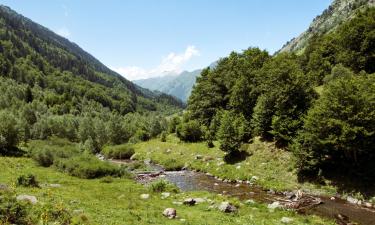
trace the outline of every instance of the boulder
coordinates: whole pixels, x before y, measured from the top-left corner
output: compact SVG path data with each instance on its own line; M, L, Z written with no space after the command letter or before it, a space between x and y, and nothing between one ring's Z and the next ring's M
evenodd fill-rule
M0 191L8 191L9 189L8 185L4 184L0 184Z
M188 198L184 200L183 203L185 205L187 205L192 206L196 204L196 200L192 198Z
M281 206L280 202L276 201L272 203L267 206L268 209L272 209L281 208Z
M348 196L347 199L348 202L352 204L356 204L360 201L359 200L350 196Z
M196 203L196 204L206 202L206 199L200 198L194 198L194 199Z
M245 201L245 204L252 205L250 204L255 204L255 201L251 199L249 199Z
M19 195L15 198L19 201L27 201L31 203L32 204L36 204L38 202L36 197L35 196L27 195Z
M228 202L223 202L219 205L218 209L223 212L228 213L236 212L237 210L237 208L230 203Z
M166 208L163 212L163 216L170 218L168 219L172 219L176 218L177 214L176 209L172 208Z
M164 199L170 197L171 194L168 192L164 192L162 193L161 194L162 198Z
M285 224L289 224L289 223L293 222L293 219L288 217L282 217L280 221Z
M140 197L142 199L149 199L150 195L148 194L141 194Z

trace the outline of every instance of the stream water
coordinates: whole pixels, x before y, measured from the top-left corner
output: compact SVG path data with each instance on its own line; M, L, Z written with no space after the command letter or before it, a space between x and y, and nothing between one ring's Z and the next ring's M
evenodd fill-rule
M285 195L268 192L259 187L242 183L229 183L218 180L214 177L204 173L189 171L163 171L162 167L156 165L150 164L154 171L155 172L162 172L155 177L162 177L174 184L183 191L205 191L237 197L242 200L252 199L257 202L267 203L268 204L285 197ZM353 222L363 225L375 225L375 212L374 208L369 209L358 205L348 203L347 201L339 198L332 200L328 197L320 196L315 196L320 198L324 202L322 203L299 213L315 214L323 217L327 217L335 220L339 214ZM118 160L116 163L120 163Z

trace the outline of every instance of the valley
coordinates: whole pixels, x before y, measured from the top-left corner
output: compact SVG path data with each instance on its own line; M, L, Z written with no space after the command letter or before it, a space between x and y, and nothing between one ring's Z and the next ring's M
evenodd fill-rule
M112 70L76 44L22 15L7 6L0 6L0 225L73 224L195 224L263 224L370 225L375 223L375 72L375 9L373 0L334 0L324 12L314 20L308 29L273 54L264 49L252 47L222 57L206 68L163 76L131 81ZM192 57L172 53L162 60L170 68L176 68Z

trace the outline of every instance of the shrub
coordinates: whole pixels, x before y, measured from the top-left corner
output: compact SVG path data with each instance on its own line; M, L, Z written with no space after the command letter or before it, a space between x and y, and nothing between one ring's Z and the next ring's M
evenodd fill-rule
M166 142L167 134L166 132L162 132L161 135L160 140L161 138L161 142Z
M59 159L55 164L56 167L62 171L74 176L81 178L91 179L106 176L122 176L122 170L118 166L110 164L109 162L104 162L91 155L85 155L71 157L66 159Z
M155 181L154 181L149 184L149 188L151 192L163 192L168 191L177 193L178 191L178 187L177 187L173 184L163 179L159 179Z
M14 196L6 195L0 195L0 224L29 224L31 220L31 218L29 214L31 206L30 204L24 201L17 201L15 197Z
M5 111L1 110L3 111L0 111L0 122L1 120L0 127L0 155L2 151L3 150L9 148L16 147L21 139L21 133L19 128L18 127L18 122L11 112Z
M176 171L181 170L184 166L183 162L180 161L173 158L169 158L163 163L165 170L170 171Z
M106 146L102 151L102 152L106 158L121 159L129 159L135 152L133 146L132 146L128 144L124 144L122 145L110 146Z
M244 117L233 112L227 111L223 115L218 132L218 136L220 143L220 149L230 154L232 153L239 152L241 145L246 137L248 136L248 126L246 121Z
M17 186L32 187L39 187L39 183L34 175L30 174L26 175L22 175L17 178L17 183L16 181Z
M179 124L177 128L177 135L182 141L189 142L197 142L202 140L203 133L200 126L199 122L195 120L192 120L187 122Z
M39 165L45 167L49 167L53 164L54 160L54 155L51 150L52 149L46 148L42 148L38 150L32 152L32 159L34 159L38 164Z

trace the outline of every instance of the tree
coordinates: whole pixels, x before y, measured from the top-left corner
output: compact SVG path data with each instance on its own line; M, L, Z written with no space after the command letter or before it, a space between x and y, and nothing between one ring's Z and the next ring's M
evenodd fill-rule
M315 103L308 113L304 121L303 129L299 134L293 145L291 146L298 160L297 165L300 171L316 171L324 165L336 165L336 169L345 168L353 169L358 166L364 171L368 170L367 174L373 174L373 162L375 158L375 152L373 151L375 144L375 74L370 75L366 75L337 78L328 83L325 87L321 97Z
M233 154L239 151L240 147L243 142L249 140L244 140L244 137L248 136L248 129L249 127L247 122L243 116L235 113L231 111L225 111L222 116L222 118L220 122L220 126L218 132L218 137L220 144L220 149L230 154Z
M5 110L1 110L0 113L0 122L1 120L0 127L0 151L15 147L17 146L21 138L21 134L20 130L18 126L18 122L13 113Z
M182 141L191 142L197 142L202 140L203 133L200 125L198 121L194 120L192 120L190 121L184 122L180 124L177 128L177 135Z

